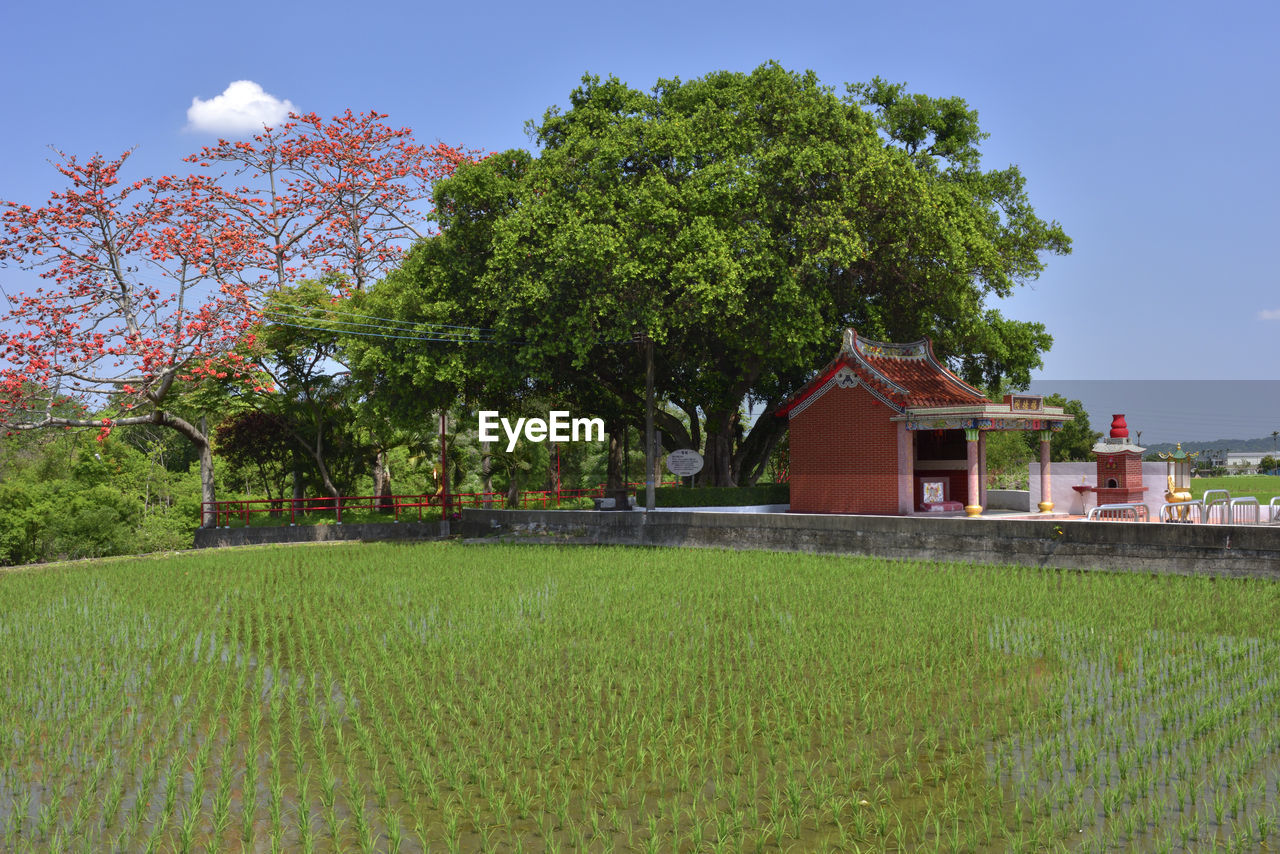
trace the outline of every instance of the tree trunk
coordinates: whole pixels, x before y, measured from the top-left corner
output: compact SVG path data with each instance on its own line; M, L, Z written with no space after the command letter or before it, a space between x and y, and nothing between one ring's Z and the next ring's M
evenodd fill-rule
M217 515L214 505L216 498L213 457L210 443L207 437L207 431L197 428L184 419L161 410L157 410L151 413L150 420L155 424L177 430L185 436L197 447L200 469L202 513L201 528L217 527ZM202 427L206 424L202 417L201 421ZM124 423L123 419L115 423Z
M333 499L335 508L336 508L341 496L338 489L331 479L327 466L324 461L322 454L316 452L313 457L322 481L323 488L328 496Z
M607 467L606 491L613 492L625 489L625 484L623 479L624 447L626 427L620 422L609 423L609 447Z
M685 446L696 450L701 447L702 443L701 438L701 429L696 406L688 406L682 403L676 403L686 414L689 419L689 444Z
M489 494L493 492L492 476L494 467L492 449L493 442L481 441L481 463L480 470L482 481L482 490L485 494L484 505L488 509L492 504L492 500Z
M199 454L201 489L202 513L201 528L217 527L217 516L214 504L216 497L213 458L210 443L202 436L203 441L197 443L197 449Z
M731 467L731 440L728 440L717 431L707 433L704 460L704 467L701 473L701 480L700 485L721 487L728 486L734 486Z
M719 414L708 413L704 464L699 485L708 486L736 486L732 465L734 445L734 431L736 419L732 412L723 411Z
M775 417L776 403L770 402L756 420L748 434L741 443L732 461L732 466L736 484L747 486L755 485L768 466L770 458L774 449L788 428L788 421Z
M547 442L548 454L548 491L559 494L561 489L560 478L560 473L558 463L559 459L558 444L553 442Z
M379 510L388 511L393 510L392 484L392 477L385 449L381 449L376 452L374 461L373 476L374 495L377 496L377 505Z
M336 486L332 481L330 474L324 459L324 445L322 432L317 433L314 446L310 445L295 431L291 431L295 437L305 449L316 465L317 470L322 482L322 486L326 493L334 501L334 509L338 509L340 494Z
M256 465L270 508L269 515L273 517L279 516L281 512L283 493L281 501L277 502L274 498L272 491L271 482L266 469L260 460Z

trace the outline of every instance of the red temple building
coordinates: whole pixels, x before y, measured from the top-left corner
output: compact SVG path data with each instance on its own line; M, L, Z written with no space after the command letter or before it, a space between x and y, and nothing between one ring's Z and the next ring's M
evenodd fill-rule
M1049 436L1073 417L1035 395L1006 395L1001 403L990 402L981 392L961 380L937 359L928 340L902 344L863 340L850 328L836 357L777 412L789 419L791 512L907 515L964 510L967 515L978 516L986 504L985 436L992 430L1037 431L1041 436L1041 495L1050 496ZM1050 512L1054 505L1047 500L1039 505L1042 512Z

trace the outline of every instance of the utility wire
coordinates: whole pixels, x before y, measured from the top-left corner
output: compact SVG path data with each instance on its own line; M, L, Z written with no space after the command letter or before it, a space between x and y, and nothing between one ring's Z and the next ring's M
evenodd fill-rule
M358 328L381 330L385 332L401 332L452 337L466 337L468 341L492 337L494 330L484 328L425 323L406 323L402 326L388 328L384 323L363 323L351 320L319 318L310 312L292 312L273 309L264 309L259 312L274 322L293 321L310 321L314 323L307 328L326 329L333 331L355 333ZM313 325L317 321L332 324L328 326ZM378 319L361 315L351 315L368 319Z
M339 315L358 318L365 320L375 320L389 325L398 326L414 332L424 327L444 329L472 330L491 333L496 332L493 328L409 321L356 312L352 312L318 306L285 306L277 308L266 308L259 310L265 314L271 312L286 314L292 313L296 316L310 318L316 314L329 315ZM214 296L220 292L212 283L201 282L187 287L188 292L210 296Z
M384 323L414 329L421 327L429 327L445 329L474 330L489 332L496 331L490 328L433 323L419 323L354 312L343 311L321 307L299 307L289 306L285 307L262 309L263 313L297 313L301 312L309 316L318 313L326 315L338 315L359 318L363 320L375 320ZM348 321L334 321L344 323Z
M384 333L339 329L332 327L297 324L278 321L271 321L275 325L312 331L327 332L334 332L345 335L379 339L445 343L497 343L492 338L465 337L460 334L452 337L447 337L447 333L441 333L444 337L431 337L427 335L396 335Z

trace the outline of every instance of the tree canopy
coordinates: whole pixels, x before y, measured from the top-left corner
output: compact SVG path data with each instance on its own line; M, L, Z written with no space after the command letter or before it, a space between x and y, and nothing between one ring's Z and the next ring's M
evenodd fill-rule
M0 321L0 425L13 431L50 427L100 427L103 439L113 427L151 424L179 431L199 451L204 505L215 500L212 455L207 428L176 410L174 400L203 380L233 378L255 393L278 393L258 382L261 372L244 354L253 352L265 295L284 289L307 274L334 274L331 279L356 290L397 262L410 239L424 237L432 183L473 154L447 145L419 146L408 130L387 127L384 114L347 112L328 121L308 113L242 141L221 140L186 159L200 168L195 174L124 181L121 173L129 156L80 158L60 152L54 165L67 184L40 207L0 199L0 266L11 261L40 275L45 285L31 294L20 294ZM275 300L268 318L278 330L307 320L289 300ZM68 398L98 410L96 417L59 411Z
M930 336L939 354L973 383L1025 385L1051 341L1042 324L1007 319L986 304L1040 274L1044 253L1068 253L1071 243L1059 225L1036 217L1017 167L983 171L977 114L958 98L930 98L878 80L848 87L843 97L809 73L794 73L770 62L749 73L717 72L691 80L661 80L647 93L612 78L585 77L564 110L554 108L530 128L539 152L507 151L459 168L435 187L441 233L420 245L402 270L373 289L371 306L408 308L407 318L491 329L486 346L460 346L434 364L419 363L421 382L468 381L492 392L522 378L609 416L639 418L644 365L630 342L646 337L656 344L659 395L671 403L658 417L669 448L706 444L705 482L725 485L758 477L782 428L771 411L834 352L844 326L894 341ZM764 404L764 413L746 430L740 406L746 395ZM415 349L387 342L380 363L404 363L393 354Z

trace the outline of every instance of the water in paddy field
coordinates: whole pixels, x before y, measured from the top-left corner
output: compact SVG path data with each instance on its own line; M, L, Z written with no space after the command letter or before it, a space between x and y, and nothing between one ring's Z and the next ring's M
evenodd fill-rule
M993 624L988 637L993 647L1008 654L1057 661L1049 725L1011 734L988 749L989 765L1025 825L1045 817L1056 838L1078 841L1083 850L1129 850L1138 851L1271 850L1280 804L1280 643L1226 636L1196 639L1152 630L1136 644L1120 646L1090 630L1039 626L1029 621L1007 620Z
M544 573L525 566L496 588L489 565L434 576L430 596L393 578L360 599L347 598L378 583L377 572L354 575L316 597L307 575L296 596L330 603L310 615L250 591L223 599L217 620L193 605L188 622L170 621L166 607L140 613L131 597L99 605L108 616L69 643L71 622L97 619L93 611L66 602L33 612L25 630L0 619L0 641L12 679L0 679L0 708L22 708L22 717L0 715L0 850L49 850L66 841L94 850L182 849L184 832L195 850L330 850L392 850L390 822L398 815L404 853L424 849L408 823L422 816L432 849L542 850L549 833L563 850L682 850L850 850L845 831L865 850L1013 851L1046 849L1140 851L1268 850L1276 804L1280 648L1256 637L1086 627L1083 618L990 617L988 607L940 632L936 605L919 609L928 584L903 585L902 566L874 569L837 558L770 558L737 551L718 559L711 582L675 583L703 553L674 552L670 568L645 576L653 552L609 551L607 561L636 560L621 574L593 565L564 573L566 554L535 547L527 555L557 565ZM864 606L887 616L853 631L849 615ZM987 818L994 827L981 844L947 834L977 834ZM434 589L464 575L476 585L440 593ZM886 671L897 694L865 686ZM901 660L939 668L902 676ZM979 585L990 576L967 568L954 574ZM748 573L763 559L789 571ZM626 608L609 623L597 619L619 601ZM660 581L662 594L646 605L642 595ZM382 659L386 675L370 675L367 663ZM59 627L27 644L35 626ZM1041 612L1002 605L1000 614ZM1039 596L1043 576L1027 573Z

